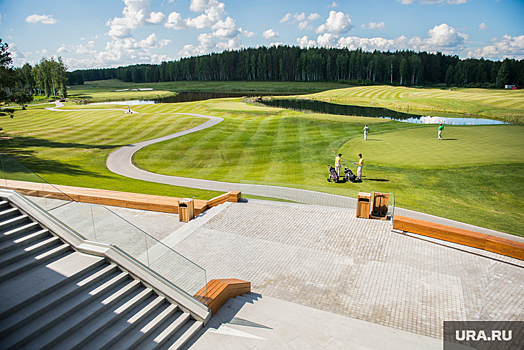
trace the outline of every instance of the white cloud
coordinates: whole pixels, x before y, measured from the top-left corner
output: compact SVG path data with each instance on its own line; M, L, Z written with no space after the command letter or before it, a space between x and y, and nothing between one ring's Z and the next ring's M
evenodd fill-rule
M319 46L328 47L332 47L337 45L339 39L338 35L330 33L326 33L317 37L317 42Z
M455 48L463 47L468 37L468 34L459 33L455 28L451 27L444 23L436 27L427 32L430 37L427 42L428 45L433 46L438 48L442 48L457 47Z
M273 42L275 43L271 43L270 42L269 47L273 47L274 45L274 47L283 46L283 43L281 42Z
M186 29L187 27L186 22L183 18L182 20L180 13L174 12L173 12L169 14L166 24L165 22L165 27L170 28L176 30Z
M18 48L15 44L11 43L9 46L8 51L10 52L12 60L19 59L25 59L26 57Z
M298 26L299 30L301 30L301 31L305 29L313 29L313 27L309 25L309 21L302 21L304 22L300 22Z
M208 33L204 33L199 35L198 40L201 44L197 46L191 45L185 45L178 53L181 57L185 57L199 55L203 55L214 51L218 51L239 49L243 47L238 37L229 39L225 42L216 43L213 38L213 35Z
M217 0L191 0L190 6L189 9L194 12L201 12L211 8L217 7L224 4L219 3Z
M58 48L57 52L60 53L69 53L70 51L66 48L64 44L61 44L63 45L59 48Z
M162 55L154 54L150 56L151 63L154 64L159 64L164 61L170 61L174 59L172 58L167 55Z
M348 15L342 12L330 11L329 17L326 21L326 23L322 25L317 28L316 33L320 33L329 32L341 34L341 33L345 33L349 31L354 27L351 22Z
M361 27L362 29L366 29L366 25L364 24L362 24Z
M378 50L383 51L408 50L433 52L440 51L449 54L458 52L464 49L468 36L445 24L441 24L428 31L428 36L425 38L415 36L410 39L405 36L401 36L395 39L387 39L379 37L372 38L350 37L339 37L333 33L327 33L318 37L317 42L319 46L346 48L353 50L360 48L366 51L371 51ZM302 47L308 47L308 41L311 41L306 37L297 39L297 43Z
M334 1L332 1L334 2L326 7L329 8L334 8L339 7L339 4Z
M36 23L40 22L43 24L53 24L57 23L57 20L53 18L52 19L52 15L40 15L34 14L27 17L26 17L25 21L29 23Z
M479 30L485 30L487 29L487 25L485 23L481 23L479 26Z
M518 60L524 59L524 35L513 37L508 35L504 35L500 40L500 41L492 39L492 44L476 50L468 52L468 57L473 57L480 58L482 57L492 59L500 59L508 57L511 58L520 59Z
M307 17L309 21L313 21L319 18L321 18L321 16L317 13L309 13L311 14Z
M264 31L262 35L264 38L269 39L277 38L279 37L279 33L273 30L274 29L271 29Z
M160 12L151 12L150 7L152 0L124 0L125 6L122 13L124 17L116 17L107 21L106 25L111 27L108 33L114 39L123 39L131 36L130 32L134 29L151 24L158 24L165 20L165 15Z
M374 22L369 22L368 28L370 29L379 30L384 30L385 28L385 22L376 23Z
M165 19L165 15L161 12L151 12L150 16L146 21L153 24L158 24L164 21Z
M292 15L291 17L291 13L288 13L278 22L282 23L287 21L291 19Z
M302 12L302 13L293 15L294 20L299 22L304 21L306 17L305 12Z
M307 37L309 36L304 36L304 37L296 39L298 45L302 48L307 48L314 47L318 44L313 40L311 40Z

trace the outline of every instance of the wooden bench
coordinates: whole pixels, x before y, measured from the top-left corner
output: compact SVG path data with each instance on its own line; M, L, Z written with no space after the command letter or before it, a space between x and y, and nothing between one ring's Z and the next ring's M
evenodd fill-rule
M393 228L399 230L413 233L443 240L492 252L517 259L524 260L524 244L522 243L490 235L448 226L424 221L416 219L400 216L394 216Z
M10 180L0 183L0 188L5 188L14 190L22 194L26 195L65 200L72 200L79 202L144 210L178 214L178 202L179 198L144 194L140 194L106 190L56 185ZM227 202L238 202L241 198L241 192L237 191L233 191L211 199L210 201L194 199L194 203L195 217L212 207Z
M213 314L217 312L222 305L230 298L242 295L251 291L251 286L250 282L237 279L213 279L207 283L207 285L197 292L194 297L198 300L207 305Z

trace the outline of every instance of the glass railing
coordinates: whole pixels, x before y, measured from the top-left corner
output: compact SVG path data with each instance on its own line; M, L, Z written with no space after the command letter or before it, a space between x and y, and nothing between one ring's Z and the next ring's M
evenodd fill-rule
M137 262L147 267L173 285L192 297L207 284L206 270L179 254L171 248L140 229L118 215L106 206L94 204L77 202L70 196L32 172L13 158L4 154L0 154L0 159L2 174L0 181L0 188L13 189L58 220L86 240L113 245Z

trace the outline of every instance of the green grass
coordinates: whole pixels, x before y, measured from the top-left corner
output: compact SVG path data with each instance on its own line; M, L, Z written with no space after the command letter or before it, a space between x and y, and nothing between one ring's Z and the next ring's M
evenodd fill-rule
M201 199L211 199L222 192L200 190L152 183L130 179L111 173L105 166L106 159L110 152L129 143L138 142L166 135L193 127L205 121L204 119L173 114L178 110L158 111L151 113L141 113L130 116L120 111L99 111L59 112L46 111L44 106L35 106L27 111L17 110L13 119L3 117L2 124L4 130L0 135L11 139L0 139L0 152L9 154L50 183L64 185L180 197L193 197Z
M170 134L201 123L201 119L175 114L183 111L224 117L223 122L211 128L145 148L135 156L134 162L144 169L164 174L242 183L262 183L315 190L337 194L356 196L359 191L375 191L394 192L398 206L524 236L524 184L523 125L481 126L445 126L445 141L437 141L436 127L377 119L319 114L305 114L282 109L246 105L237 99L224 99L177 104L144 105L132 108L139 113L129 116L120 111L111 110L63 112L44 111L44 106L34 106L26 111L16 111L14 119L2 118L3 135L13 139L0 139L0 151L11 154L51 183L134 192L210 199L219 193L149 183L125 178L111 173L105 168L105 159L112 150L127 144ZM332 163L337 152L343 153L343 162L353 168L359 152L365 156L364 181L360 183L334 184L327 182L326 164ZM371 128L370 141L362 142L362 127L367 123Z
M303 82L260 82L238 81L216 81L212 82L196 81L165 82L153 83L144 83L136 84L123 82L119 80L113 79L111 80L106 80L87 82L83 85L71 86L68 90L69 99L73 101L76 100L88 100L89 102L100 101L117 101L143 99L151 99L168 96L172 95L177 92L213 92L217 93L276 94L297 94L312 93L332 89L344 88L350 86L344 84L316 82L315 83ZM153 91L126 91L118 92L114 90L131 89L139 89L141 88L153 88Z
M336 103L383 107L413 113L447 113L462 114L466 116L484 117L506 121L512 123L524 123L524 90L498 90L476 89L454 89L450 90L434 89L420 89L403 87L381 86L367 86L363 87L355 87L326 91L301 97L321 100Z

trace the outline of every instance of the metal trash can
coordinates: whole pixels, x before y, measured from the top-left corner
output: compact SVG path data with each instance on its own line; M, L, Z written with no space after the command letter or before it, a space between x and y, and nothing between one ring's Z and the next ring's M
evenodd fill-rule
M193 217L194 219L194 199L183 198L178 201L178 209L179 221L184 222L189 222Z
M364 218L369 219L370 208L371 198L371 193L358 192L358 196L357 201L357 206L356 217L359 218Z

